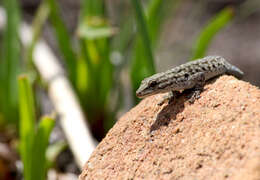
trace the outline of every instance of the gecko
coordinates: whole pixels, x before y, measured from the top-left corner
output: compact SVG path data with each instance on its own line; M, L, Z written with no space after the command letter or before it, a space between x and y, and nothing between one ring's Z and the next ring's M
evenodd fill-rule
M194 92L191 98L190 102L194 102L194 100L199 98L199 94L202 92L204 84L208 80L221 75L225 74L232 75L240 79L243 77L244 73L240 69L235 66L231 64L221 56L208 56L203 58L192 61L173 68L164 72L158 73L144 79L141 83L140 87L137 89L136 94L137 97L142 98L156 94L169 92L168 95L163 98L161 102L158 103L158 105L162 105L167 99L170 104L183 90L190 89L194 88Z

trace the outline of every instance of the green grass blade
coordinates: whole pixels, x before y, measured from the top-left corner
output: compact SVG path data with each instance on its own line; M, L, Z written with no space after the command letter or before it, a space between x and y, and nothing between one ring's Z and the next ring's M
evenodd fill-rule
M163 14L161 10L162 9L164 4L168 4L169 3L165 3L164 0L152 0L149 7L148 8L147 14L148 20L148 26L149 32L151 39L153 45L155 41L158 37L157 37L159 29L160 29L162 22L164 18Z
M132 57L131 70L130 74L131 78L131 82L133 90L133 95L135 102L139 102L135 95L135 91L136 91L140 83L144 78L153 74L156 72L155 70L153 54L152 53L152 46L148 32L147 25L147 21L144 15L144 12L140 3L138 0L131 0L132 3L135 11L136 22L137 22L138 33L137 37L135 41L134 50Z
M19 129L20 133L20 152L21 156L24 166L24 176L26 180L31 180L31 174L32 170L31 157L33 153L32 149L35 133L35 116L34 99L31 87L27 76L23 75L21 75L18 80L19 92L19 98L20 120L20 125Z
M28 61L29 66L31 66L32 68L33 64L32 60L33 58L33 52L36 44L42 32L43 26L44 24L47 20L49 15L50 9L48 5L46 0L44 1L42 1L42 2L37 10L35 17L33 21L33 36L32 40L29 45L27 49L27 56L29 63Z
M162 0L151 0L151 2L150 2L147 10L147 14L148 22L147 20L149 34L151 39L152 47L155 48L157 44L157 41L159 37L160 33L160 31L168 13L172 13L178 7L179 1L179 0L166 1Z
M135 92L139 86L141 81L146 77L151 75L155 73L154 60L151 56L152 56L152 50L156 48L160 33L161 28L163 23L166 18L166 15L170 8L176 7L178 1L166 2L162 0L153 0L148 4L147 13L147 18L144 18L142 9L139 1L135 0L132 0L136 14L137 28L138 26L139 33L136 39L133 56L131 70L131 81L133 89L133 96L137 103L138 101L135 95Z
M218 13L210 22L202 31L199 36L195 44L191 61L192 60L200 58L204 56L208 48L210 43L215 36L232 18L234 13L232 12L234 11L233 8L229 7L227 7Z
M56 0L47 0L50 8L50 19L53 27L55 31L56 37L58 41L59 47L61 51L67 66L68 71L70 80L71 80L73 85L75 85L76 81L76 76L77 60L76 55L74 51L71 39L66 26L61 18L59 8L57 4Z
M55 124L55 122L53 118L46 116L41 119L39 126L37 130L36 135L34 140L33 149L33 154L31 154L32 158L32 179L45 180L46 178L47 163L46 158L46 152L48 145L49 141L49 137L52 130Z
M81 0L81 17L96 16L104 15L104 0Z
M4 6L6 10L7 14L7 22L6 27L4 32L3 53L2 62L0 62L0 66L2 67L2 75L0 85L2 89L1 100L1 108L5 115L6 120L10 122L11 121L17 122L18 108L18 95L17 82L16 78L20 71L20 51L18 31L19 29L20 16L18 4L17 0L4 0Z
M148 32L146 21L146 19L144 15L144 12L141 5L139 0L131 0L133 7L134 7L137 25L138 30L140 34L140 39L141 37L144 48L144 53L146 57L148 71L152 73L155 73L154 59L152 51L150 38Z

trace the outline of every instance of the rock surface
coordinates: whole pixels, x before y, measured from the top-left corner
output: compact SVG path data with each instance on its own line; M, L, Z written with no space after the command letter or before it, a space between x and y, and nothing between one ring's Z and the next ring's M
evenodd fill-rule
M82 173L80 179L191 179L247 179L252 180L260 179L260 90L246 82L237 80L234 77L225 75L213 80L206 85L199 99L192 104L187 101L190 92L183 92L183 95L170 105L165 104L161 106L157 106L157 104L163 96L162 94L151 96L141 101L138 105L123 116L109 132L96 149L86 164Z

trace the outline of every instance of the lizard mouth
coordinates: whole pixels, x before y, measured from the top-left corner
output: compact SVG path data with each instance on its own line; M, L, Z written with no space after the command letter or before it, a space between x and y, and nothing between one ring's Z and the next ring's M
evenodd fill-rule
M136 96L140 98L144 98L149 96L152 95L152 92L148 91L150 92L147 91L145 92L137 90L136 92Z
M145 93L139 92L137 90L136 95L138 98L144 98L148 96L149 95L143 94Z
M157 91L151 90L141 91L137 90L136 92L136 96L139 98L145 98L152 95L157 94Z

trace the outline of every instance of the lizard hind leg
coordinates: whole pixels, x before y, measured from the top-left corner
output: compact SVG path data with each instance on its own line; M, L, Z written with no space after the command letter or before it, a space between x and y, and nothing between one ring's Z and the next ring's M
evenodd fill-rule
M168 104L171 104L177 97L180 93L179 91L170 91L168 94L163 97L163 99L156 105L162 106L160 105L164 104L164 102L168 101Z

